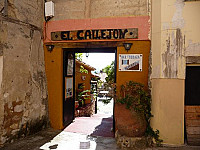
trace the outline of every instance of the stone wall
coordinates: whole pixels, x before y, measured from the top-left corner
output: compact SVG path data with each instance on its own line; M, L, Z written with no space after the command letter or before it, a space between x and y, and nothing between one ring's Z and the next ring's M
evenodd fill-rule
M149 15L150 7L150 0L131 0L133 1L127 0L66 0L54 0L55 6L55 17L51 20L55 20L76 19L81 19L94 18L111 17L115 17L134 16L147 16Z
M0 16L0 105L0 146L7 142L11 142L17 138L34 132L44 127L48 124L47 102L46 78L44 64L44 58L42 34L43 16L43 1L21 0L20 1L14 0L9 0L7 1L1 1L0 6L1 13Z
M93 115L94 113L95 115L95 101L93 101L89 104L85 104L87 105L80 108L77 108L75 111L75 117L89 117Z

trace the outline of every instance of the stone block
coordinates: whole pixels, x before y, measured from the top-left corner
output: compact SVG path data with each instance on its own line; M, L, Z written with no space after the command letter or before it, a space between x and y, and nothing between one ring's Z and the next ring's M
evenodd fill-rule
M92 0L91 3L91 10L90 15L91 13L91 18L109 17L114 17L131 16L148 16L147 11L146 12L142 11L140 11L141 6L142 7L147 10L147 4L147 0L136 0L132 1L126 0L106 0L98 1L100 0Z
M40 28L42 27L43 19L42 19L44 15L42 14L44 14L43 10L44 6L43 5L43 1L39 1L25 0L15 1L17 0L9 0L8 3L8 16L11 18L13 18L29 24L31 24Z
M118 146L119 147L123 150L132 150L145 149L147 146L148 145L146 137L129 137L122 135L118 132L118 129L115 134L116 142Z
M58 0L54 0L55 4L55 17L51 20L55 20L76 19L81 19L94 18L111 17L115 17L134 16L148 16L148 1L146 0L131 0L133 1L127 0L77 0L70 1Z

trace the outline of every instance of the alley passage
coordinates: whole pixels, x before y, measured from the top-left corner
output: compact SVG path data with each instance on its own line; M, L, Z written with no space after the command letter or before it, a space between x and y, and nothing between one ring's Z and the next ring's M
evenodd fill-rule
M110 100L108 99L103 98L103 99L98 98L98 102L97 106L98 110L97 114L92 115L94 116L88 117L77 117L74 122L67 127L64 131L69 132L77 133L81 133L93 136L112 137L114 137L113 128L113 99ZM108 102L108 104L105 104L104 101Z
M49 142L40 147L40 149L45 150L51 148L58 150L67 150L65 149L73 150L77 150L81 149L81 143L85 144L83 146L89 145L88 146L88 148L84 148L84 149L93 150L98 150L102 149L107 150L119 150L117 147L112 129L113 127L113 99L109 100L104 98L102 99L98 98L98 113L90 117L77 117L73 123L71 124L55 137ZM107 104L103 103L105 102L110 102Z

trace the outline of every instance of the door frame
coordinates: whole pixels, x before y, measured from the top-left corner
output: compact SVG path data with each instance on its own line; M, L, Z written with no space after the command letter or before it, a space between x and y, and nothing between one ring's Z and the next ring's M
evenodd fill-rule
M63 88L63 101L62 99L63 107L63 112L62 110L63 118L63 126L66 127L72 123L75 118L75 87L75 65L76 67L75 57L74 57L73 72L73 103L72 105L73 109L73 114L72 118L73 118L69 123L65 124L64 119L64 109L65 91L65 73L64 68L65 70L66 65L65 63L66 59L64 55L65 52L73 52L73 55L75 56L75 53L115 53L115 77L114 81L116 85L117 69L117 47L108 47L92 48L79 48L75 47L77 48L62 48L63 58ZM114 105L115 105L113 102L113 129L115 129L115 122L114 109Z
M62 83L63 89L62 87L63 91L62 107L63 105L62 109L63 108L62 112L63 116L62 121L63 119L62 123L63 121L63 126L65 127L72 123L72 122L74 119L74 114L73 112L72 115L72 120L70 120L70 121L66 123L64 118L65 116L64 110L65 108L64 102L65 100L65 84L66 80L65 82L65 77L67 77L66 72L67 74L66 69L67 65L68 67L68 63L69 62L65 63L68 59L68 57L66 58L65 52L67 52L63 50L62 49L63 57L63 78L62 76L63 80L63 85ZM72 108L73 106L72 110L74 113L74 108L75 104L74 102L75 90L74 91L75 80L74 76L75 72L75 53L73 51L66 51L68 52L70 53L71 52L73 56L73 76L72 74L73 80L73 93Z

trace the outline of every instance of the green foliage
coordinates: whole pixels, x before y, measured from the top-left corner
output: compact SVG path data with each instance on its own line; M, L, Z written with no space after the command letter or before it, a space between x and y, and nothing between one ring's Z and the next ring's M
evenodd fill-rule
M88 74L88 70L84 68L85 67L81 65L80 67L80 71L81 73L85 73Z
M75 59L80 60L78 61L82 61L83 53L75 53ZM81 65L80 67L80 71L81 73L85 73L88 74L88 70L84 68L85 67Z
M87 93L91 91L89 90L85 90L81 92L78 92L77 90L76 97L77 102L78 101L82 101L86 99L89 95Z
M106 80L109 84L109 82L114 83L115 75L115 64L113 60L112 63L104 68L103 67L103 72L104 72L109 76L105 78L107 79Z
M75 53L75 59L82 61L83 53Z
M151 137L155 140L156 144L160 146L163 140L159 139L159 132L158 130L154 131L153 130L150 125L150 121L151 117L153 117L151 113L151 99L150 92L146 90L145 91L144 85L131 81L130 81L125 84L127 85L122 85L121 88L121 97L118 99L117 100L118 103L125 104L127 109L134 109L139 115L143 115L144 116L147 123L147 127L145 135L148 137L150 136Z

